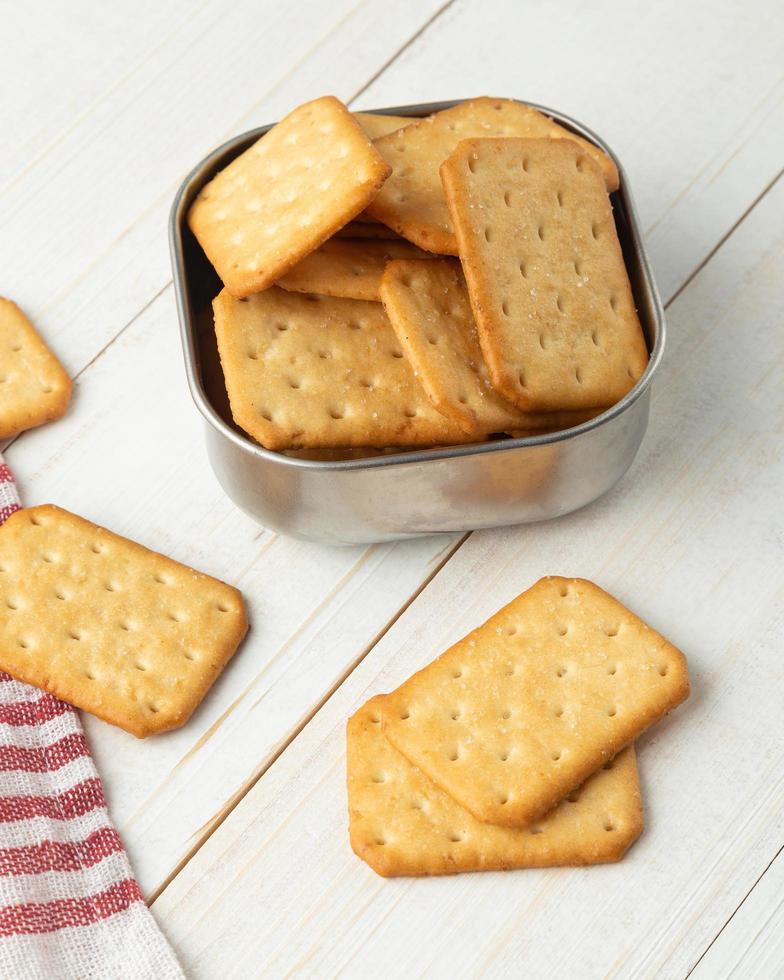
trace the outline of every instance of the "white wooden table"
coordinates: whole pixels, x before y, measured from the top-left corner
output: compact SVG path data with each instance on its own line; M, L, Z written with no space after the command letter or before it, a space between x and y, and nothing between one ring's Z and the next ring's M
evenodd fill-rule
M157 0L2 3L5 49L0 64L0 291L22 303L76 379L74 404L65 420L16 439L6 452L28 503L53 501L240 586L250 605L253 631L200 710L183 730L143 742L87 717L85 722L112 808L153 911L193 977L312 976L773 977L784 969L783 593L782 456L784 273L784 6L771 0L505 2L501 0L299 0ZM256 526L225 498L207 466L200 422L185 390L167 250L165 218L178 181L203 154L230 135L276 118L300 101L328 92L362 109L486 93L521 97L563 109L602 133L627 166L668 315L670 344L655 390L651 425L638 460L619 486L596 504L559 522L345 551L297 542ZM352 855L346 839L344 720L368 695L388 689L545 573L588 576L626 601L688 654L695 689L690 703L642 740L640 756L648 829L622 863L601 868L383 881Z

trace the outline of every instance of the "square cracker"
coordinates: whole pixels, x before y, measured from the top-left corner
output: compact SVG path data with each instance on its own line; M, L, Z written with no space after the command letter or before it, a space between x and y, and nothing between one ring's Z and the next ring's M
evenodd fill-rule
M472 137L511 136L574 140L605 171L608 190L618 188L618 173L613 162L597 147L565 129L533 108L511 100L484 97L467 101L410 125L403 130L384 136L375 141L375 145L392 168L392 174L368 207L366 212L422 248L442 254L457 254L458 246L439 176L439 166L454 151L461 140Z
M459 242L462 261L481 344L494 386L512 402L527 411L577 410L612 405L633 387L647 366L648 354L618 239L611 206L599 170L579 145L569 140L486 139L464 141L440 169Z
M381 876L424 875L570 865L579 866L618 861L643 830L643 815L634 747L627 747L533 826L526 829L498 827L477 820L394 749L381 732L380 708L385 697L372 698L347 723L347 776L350 840L353 851Z
M46 505L23 509L10 517L0 530L0 602L4 611L0 626L0 669L140 737L176 728L185 723L236 650L248 629L242 595L234 588L54 506Z
M301 105L213 178L198 194L187 215L191 229L229 291L238 298L266 289L286 271L364 209L391 171L347 108L331 95Z
M551 577L539 581L387 697L379 708L387 739L417 767L478 819L502 826L523 827L535 822L653 723L689 696L689 681L684 655L599 587L585 580Z
M381 282L381 298L398 339L432 403L443 414L454 419L469 432L479 429L487 433L526 430L557 430L576 425L595 415L596 411L576 412L525 413L507 401L492 386L480 346L460 264L456 260L431 258L427 261L401 259L388 262Z
M225 290L213 302L218 347L233 417L237 424L268 449L416 446L470 441L468 436L431 406L405 357L380 303L296 293L273 287L244 301L236 300Z
M36 330L13 301L0 297L0 438L7 438L23 431L61 417L65 412L71 397L72 383L57 359L48 348Z
M330 239L299 262L277 281L277 285L292 291L379 302L381 279L386 263L393 258L423 258L430 261L430 253L423 252L405 240L386 241Z

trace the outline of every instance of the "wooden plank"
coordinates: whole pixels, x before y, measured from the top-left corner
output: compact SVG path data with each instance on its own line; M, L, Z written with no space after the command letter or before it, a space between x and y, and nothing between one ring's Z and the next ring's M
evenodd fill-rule
M780 493L784 472L780 424L784 395L778 379L784 358L779 271L784 261L784 181L779 181L672 306L669 351L656 389L653 418L640 458L621 485L589 508L550 524L473 534L153 905L192 976L280 975L300 969L312 974L576 977L605 975L683 977L769 863L781 843L784 793L779 715L784 671L778 642L784 621L780 533ZM640 757L648 830L621 864L602 868L460 876L454 879L382 881L351 855L347 841L343 762L345 718L371 694L389 689L545 572L588 576L615 593L681 647L690 658L694 692L687 705L641 740Z
M732 977L750 977L769 978L780 977L784 968L784 851L780 853L763 875L740 907L689 975L692 980L721 980Z
M120 3L106 4L98 8L89 0L72 0L67 4L3 5L4 47L0 70L0 90L6 95L0 102L0 128L4 135L0 172L0 187L13 200L14 186L46 153L56 157L65 138L104 100L162 46L192 17L193 5L183 0L140 0L131 7Z
M516 96L560 109L592 127L610 143L628 171L662 293L669 296L781 169L784 158L784 83L778 39L784 36L784 5L754 0L739 17L736 0L718 0L707 10L701 3L657 3L567 0L554 9L550 4L513 4L490 0L479 4L456 4L362 94L362 105L370 106L488 94Z

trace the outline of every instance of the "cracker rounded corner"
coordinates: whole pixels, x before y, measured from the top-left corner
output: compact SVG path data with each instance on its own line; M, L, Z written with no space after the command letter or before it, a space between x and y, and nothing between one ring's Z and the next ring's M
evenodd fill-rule
M393 862L385 851L385 845L378 844L370 841L365 833L359 831L355 825L356 821L361 818L359 812L349 810L349 843L354 854L379 876L385 878L391 878L397 875Z
M216 579L222 587L222 593L216 603L219 613L232 615L236 618L235 629L236 645L235 650L243 641L248 631L250 626L246 602L242 593L237 587Z
M7 530L16 529L16 526L25 523L35 526L44 527L50 517L56 517L70 514L51 502L31 506L23 507L9 517L2 526Z
M639 798L618 821L619 825L605 824L603 839L595 848L592 857L592 864L608 864L617 863L622 860L630 848L640 837L644 830L644 817L641 799ZM610 831L607 826L613 826Z

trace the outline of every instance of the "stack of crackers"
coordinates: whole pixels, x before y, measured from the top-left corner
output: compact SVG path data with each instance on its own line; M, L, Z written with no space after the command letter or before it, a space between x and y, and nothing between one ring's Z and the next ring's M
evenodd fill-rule
M643 374L649 358L617 236L609 194L620 185L616 165L602 150L527 105L506 99L476 98L422 119L349 112L336 98L326 96L297 108L204 186L189 209L188 224L225 285L213 305L218 346L234 422L266 448L281 451L347 452L469 443L503 435L517 436L563 429L593 418L625 395Z
M350 839L353 850L381 876L423 875L561 865L587 865L619 860L642 832L643 820L634 739L688 696L689 682L684 654L609 595L587 580L545 577L389 695L374 697L347 722L347 756Z

